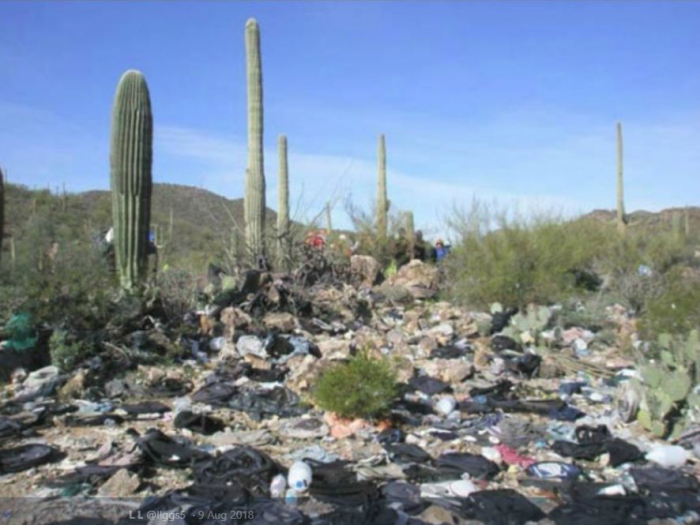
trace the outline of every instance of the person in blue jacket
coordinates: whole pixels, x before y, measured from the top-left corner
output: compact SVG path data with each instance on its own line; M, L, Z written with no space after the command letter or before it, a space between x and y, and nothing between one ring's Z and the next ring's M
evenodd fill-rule
M435 244L435 259L437 264L440 264L442 261L448 254L450 250L450 246L445 244L441 239L438 239Z

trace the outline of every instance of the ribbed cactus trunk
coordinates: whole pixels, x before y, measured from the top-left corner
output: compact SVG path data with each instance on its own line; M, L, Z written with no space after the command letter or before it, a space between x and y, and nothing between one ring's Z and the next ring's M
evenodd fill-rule
M386 241L388 225L388 208L387 185L386 160L386 148L384 135L379 135L378 146L378 177L376 207L376 218L377 234L379 239L382 244Z
M622 234L624 234L626 230L627 221L625 213L624 200L623 164L623 150L622 127L621 123L617 123L617 225L618 231Z
M5 213L5 188L4 173L0 167L0 262L1 264L2 247L4 235Z
M675 240L679 240L682 238L681 225L681 216L680 212L673 211L671 216L672 224L672 233Z
M414 215L412 211L407 211L405 214L405 228L407 233L409 244L409 253L412 259L413 255L413 251L415 244L415 230Z
M147 272L147 251L151 209L152 179L152 150L153 124L149 91L143 75L139 71L129 70L120 78L113 105L110 156L115 252L121 286L128 291L133 291Z
M279 170L278 177L278 207L277 224L278 246L278 258L281 262L283 267L288 270L290 266L291 254L290 222L289 207L289 189L288 166L288 145L286 135L280 135L278 139Z
M684 211L684 232L686 237L689 237L691 232L690 221L690 214L689 209L687 206Z
M249 19L246 24L245 33L247 76L248 106L248 165L246 173L244 205L246 236L246 242L250 252L251 260L254 265L260 258L265 256L264 236L265 226L265 186L263 152L263 99L259 27L257 21L253 19Z
M326 204L326 228L329 235L332 231L332 209L329 201Z

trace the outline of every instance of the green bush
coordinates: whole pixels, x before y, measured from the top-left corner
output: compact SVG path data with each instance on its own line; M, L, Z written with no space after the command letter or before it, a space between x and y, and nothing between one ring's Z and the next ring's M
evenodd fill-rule
M69 337L68 333L62 330L56 330L52 335L49 341L49 350L52 365L56 366L63 372L69 372L74 369L76 365L86 359L88 349L85 344L79 341L73 340Z
M585 298L587 291L594 289L600 284L610 299L641 312L649 301L663 292L667 274L678 267L694 266L692 239L643 226L620 237L613 224L591 219L566 220L554 214L522 216L510 210L492 209L476 200L467 211L455 210L447 222L456 238L451 255L446 261L452 298L470 306L485 308L494 301L510 306L524 307L529 303L547 304L573 298ZM639 271L642 264L651 270L649 275Z
M323 373L317 382L314 392L314 399L317 405L321 408L335 413L341 417L348 418L362 417L367 418L377 417L385 414L397 397L399 392L396 374L390 363L384 359L371 358L366 352L361 352L347 362L334 365Z
M673 271L668 277L665 291L656 297L650 297L645 305L645 311L639 323L640 333L644 339L652 340L665 333L676 335L684 334L700 327L700 280L684 278L680 271Z
M526 219L503 212L492 213L477 203L468 214L456 213L450 223L458 238L446 263L453 299L482 309L496 300L506 306L524 307L529 303L546 304L562 300L572 295L583 283L582 275L590 275L601 246L605 244L609 229L601 225L579 222L566 222L555 216L542 216Z

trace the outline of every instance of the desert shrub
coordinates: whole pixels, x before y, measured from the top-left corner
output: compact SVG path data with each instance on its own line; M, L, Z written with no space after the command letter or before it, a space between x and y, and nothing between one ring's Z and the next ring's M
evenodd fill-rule
M10 319L14 314L25 313L32 317L38 329L63 329L82 340L106 324L110 318L109 308L114 294L114 279L98 248L92 245L88 236L77 235L66 230L64 226L57 224L47 216L38 213L29 218L23 228L22 235L16 238L16 260L14 265L10 264L0 272L0 319Z
M177 319L181 320L186 313L195 309L200 290L197 276L188 271L181 269L168 268L158 274L154 292L157 296L164 311L165 316L169 319Z
M564 299L592 280L581 277L591 274L599 248L605 242L607 231L603 226L587 224L578 221L568 222L554 215L542 215L526 218L505 212L493 211L479 203L475 203L467 213L456 211L449 223L456 237L450 257L446 260L452 298L474 306L485 307L496 300L506 306L524 306L531 302L545 304Z
M679 270L672 271L666 281L665 290L656 296L648 298L639 326L642 337L648 340L653 340L661 334L666 333L675 335L687 333L700 327L700 279L685 278Z
M361 352L346 362L334 365L325 371L318 380L314 392L314 400L320 408L333 412L342 417L350 418L359 417L371 418L380 416L388 410L398 395L398 385L395 371L390 363L384 359L372 358L365 352Z
M56 330L52 335L49 341L49 351L52 365L57 367L64 372L68 372L74 369L76 365L83 361L87 357L88 347L84 343L74 339L65 330Z
M405 227L405 214L399 210L389 209L388 218L387 237L383 239L377 235L374 205L367 211L354 204L349 196L345 202L345 210L352 222L358 246L357 253L374 257L384 267L392 265L396 242L400 235L401 228Z

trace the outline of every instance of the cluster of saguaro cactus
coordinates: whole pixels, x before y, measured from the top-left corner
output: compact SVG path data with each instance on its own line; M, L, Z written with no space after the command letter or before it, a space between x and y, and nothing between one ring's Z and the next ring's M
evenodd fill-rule
M623 166L623 152L622 129L622 125L618 121L617 126L617 220L617 226L618 230L622 235L625 232L627 223L624 204Z
M129 70L121 77L115 95L112 117L111 144L110 160L115 252L121 285L125 290L133 290L146 272L148 239L150 222L152 183L152 150L153 124L149 91L143 75L139 71Z
M289 200L288 158L287 147L288 147L286 135L280 135L278 141L279 168L278 183L278 208L277 223L278 251L279 259L286 268L291 256L290 249L291 251Z
M246 172L245 185L244 208L246 226L246 241L253 264L261 257L265 257L265 244L264 240L266 208L265 199L265 186L263 152L263 99L259 25L255 19L249 19L246 24L245 36L247 75L248 109L248 164Z
M687 338L675 338L666 334L660 336L656 346L659 351L660 363L646 363L641 366L642 381L634 380L633 386L640 392L641 401L637 419L641 425L658 436L662 437L671 432L672 438L684 430L688 422L691 422L700 415L700 394L694 389L700 379L700 338L697 331L693 331Z
M0 259L2 254L2 246L4 234L4 228L5 206L5 188L4 175L2 170L0 167Z
M380 241L385 241L387 236L388 222L388 216L389 202L387 196L386 152L385 136L381 134L378 140L378 179L377 188L376 211L376 220L377 234Z

